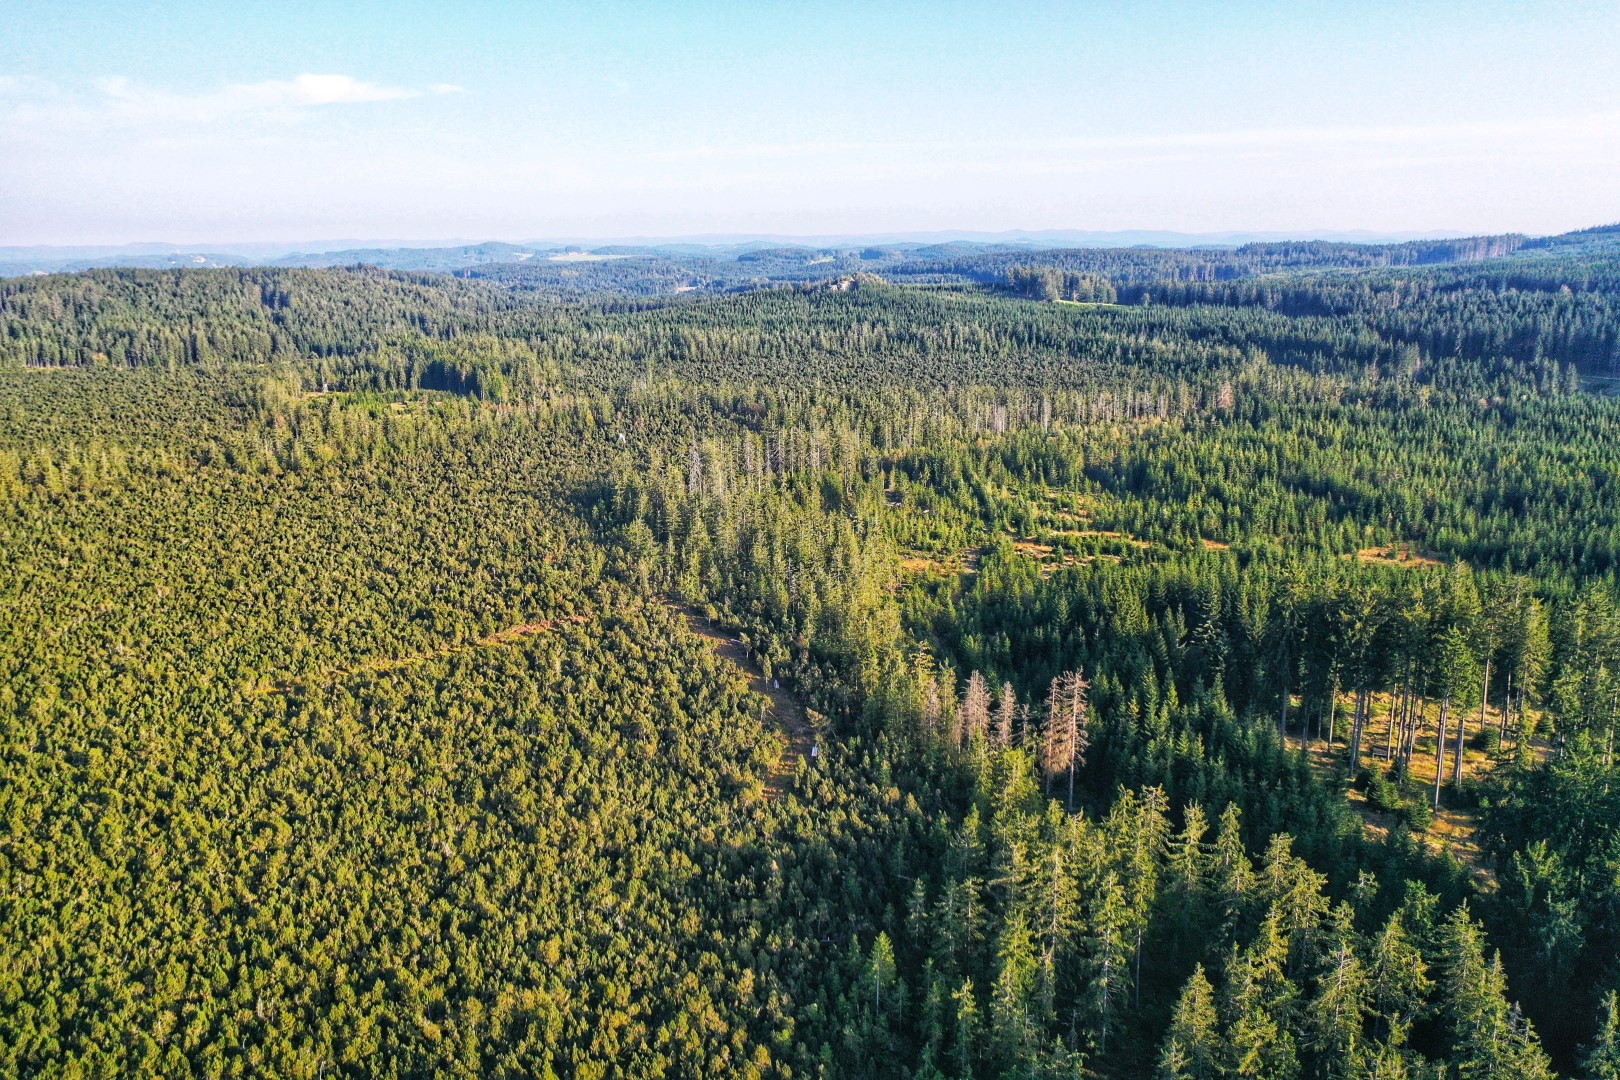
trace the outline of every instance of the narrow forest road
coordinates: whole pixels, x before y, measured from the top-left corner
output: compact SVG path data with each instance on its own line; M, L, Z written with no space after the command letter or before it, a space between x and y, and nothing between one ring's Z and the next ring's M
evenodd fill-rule
M791 694L772 679L766 678L742 643L716 626L707 618L687 605L671 602L670 607L683 616L690 630L709 645L715 653L738 669L746 678L750 689L768 699L766 719L783 740L783 748L764 784L770 798L780 797L787 789L801 760L812 753L817 741L808 710Z
M670 601L669 607L682 616L691 631L743 675L750 689L766 699L765 722L774 729L782 741L782 748L764 784L769 797L774 798L786 792L801 760L812 753L817 741L808 710L790 693L765 676L743 644L693 608ZM578 614L512 626L482 637L407 656L375 659L350 667L338 667L274 684L263 684L258 692L287 694L296 689L329 684L360 673L380 674L474 650L511 644L537 634L553 631L562 623L584 623L594 616Z
M481 638L443 646L426 652L399 657L374 659L351 667L337 667L324 670L313 676L303 676L273 684L262 684L259 694L276 693L286 694L298 687L329 684L361 673L383 673L483 648L506 645L534 635L554 630L562 623L583 624L595 616L584 614L576 614L557 618L519 624L499 630Z

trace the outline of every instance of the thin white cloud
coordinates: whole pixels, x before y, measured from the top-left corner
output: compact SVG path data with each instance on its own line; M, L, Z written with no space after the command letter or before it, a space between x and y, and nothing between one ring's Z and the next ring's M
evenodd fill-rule
M224 100L252 107L296 107L341 104L356 104L389 101L420 96L420 91L362 81L347 75L305 73L287 81L276 80L227 86L221 96Z
M267 113L323 106L364 104L394 101L421 96L420 90L361 81L349 75L303 73L291 79L230 84L213 91L191 94L174 93L117 78L103 79L97 85L103 98L100 104L120 119L172 122L189 119L203 121L251 113Z
M291 120L312 109L375 104L456 92L461 88L445 82L423 89L370 82L343 74L301 73L290 79L227 84L212 90L190 93L174 92L119 76L97 80L90 91L78 91L37 80L0 75L0 120L6 121L13 135L82 132L110 127L128 132L175 133L197 125L256 117Z

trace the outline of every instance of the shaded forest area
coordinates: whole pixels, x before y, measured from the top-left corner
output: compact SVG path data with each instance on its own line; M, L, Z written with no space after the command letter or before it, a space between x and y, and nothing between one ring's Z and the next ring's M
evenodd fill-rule
M882 252L758 288L659 295L688 269L613 259L585 289L493 265L450 277L364 268L107 271L0 281L0 1062L5 1075L1099 1077L1620 1077L1620 606L1620 401L1601 391L1620 360L1620 287L1612 229L1563 236L1393 246L1256 245L1231 251ZM721 650L690 631L684 611L720 627ZM1470 844L1454 846L1440 819L1468 821Z

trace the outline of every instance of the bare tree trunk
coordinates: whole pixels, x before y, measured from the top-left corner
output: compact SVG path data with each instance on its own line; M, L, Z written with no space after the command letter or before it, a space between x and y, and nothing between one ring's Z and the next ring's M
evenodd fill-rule
M1416 707L1408 723L1406 744L1404 756L1408 769L1415 750L1415 744L1418 732L1425 718L1427 702L1426 695L1420 695L1417 699Z
M1449 708L1449 694L1443 698L1440 709L1437 731L1435 780L1434 789L1434 807L1438 811L1443 778L1446 748L1445 744L1446 738Z
M1409 763L1409 753L1408 746L1411 732L1414 725L1414 714L1419 698L1410 683L1411 675L1408 671L1408 683L1403 692L1400 727L1397 739L1396 757L1403 770Z
M1529 742L1531 735L1528 729L1527 700L1528 692L1521 692L1519 699L1519 721L1518 730L1515 735L1515 747L1521 742Z
M1285 675L1282 690L1280 712L1279 730L1284 747L1286 748L1288 731L1288 716L1291 693L1291 689Z
M1400 728L1397 738L1396 757L1396 767L1399 773L1403 778L1409 766L1409 752L1408 748L1410 733L1412 726L1413 705L1415 697L1408 699L1407 707L1403 711Z
M1465 741L1466 717L1459 711L1454 760L1453 788L1460 788L1463 780L1463 765ZM1482 684L1482 697L1480 717L1480 731L1484 732L1486 720L1486 707L1488 698L1490 661L1487 657L1484 667L1484 674Z
M1352 775L1358 770L1366 722L1369 709L1368 702L1369 692L1364 688L1357 689L1353 726L1350 759Z
M1335 677L1331 685L1329 699L1326 742L1331 746L1334 740L1336 723L1337 695L1339 687L1337 677Z
M1457 715L1457 729L1455 738L1453 759L1453 788L1460 788L1463 780L1463 769L1466 729L1466 714L1460 709Z
M1396 697L1392 692L1388 717L1388 726L1386 734L1386 744L1384 750L1384 758L1386 762L1392 761L1397 716Z
M1505 744L1507 738L1508 718L1511 711L1513 696L1513 673L1511 668L1507 675L1504 704L1499 720L1499 745Z

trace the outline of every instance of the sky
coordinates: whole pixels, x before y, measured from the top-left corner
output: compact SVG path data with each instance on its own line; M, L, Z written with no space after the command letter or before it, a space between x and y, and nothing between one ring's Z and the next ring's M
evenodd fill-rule
M1306 2L914 3L770 2L423 3L99 2L0 0L0 245L386 239L410 242L1017 229L1548 233L1620 220L1620 5L1570 2Z

